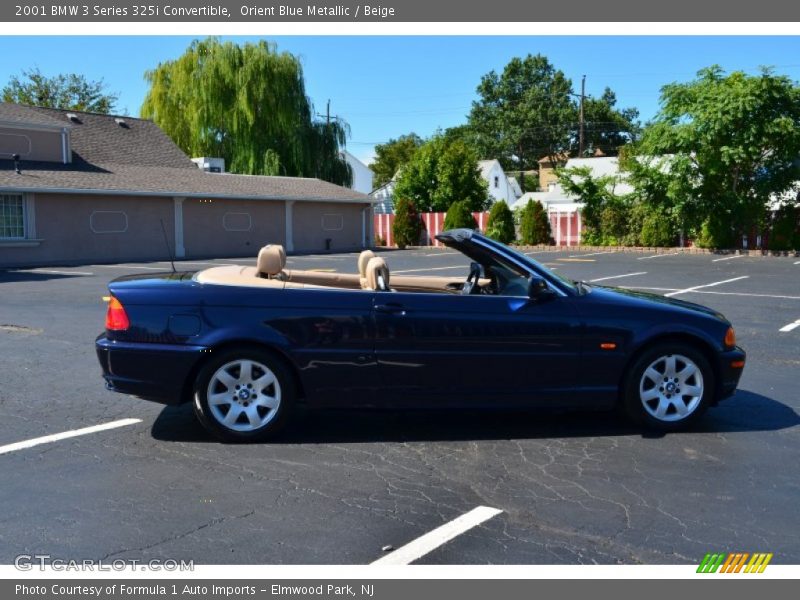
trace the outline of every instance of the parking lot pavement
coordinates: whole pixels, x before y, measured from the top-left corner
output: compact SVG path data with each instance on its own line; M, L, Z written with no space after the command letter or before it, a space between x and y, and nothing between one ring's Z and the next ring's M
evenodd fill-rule
M120 275L168 270L168 263L56 267L0 272L0 460L3 478L0 497L5 513L0 534L0 563L10 563L20 553L46 553L58 558L193 559L198 563L371 563L383 557L382 547L407 548L409 557L419 563L696 563L708 551L769 551L777 564L800 562L800 524L795 515L800 492L798 371L800 351L800 303L800 262L795 258L738 258L708 255L565 252L530 253L565 276L604 285L625 286L702 303L721 311L733 322L749 360L736 396L708 412L696 431L658 436L644 434L607 413L397 414L348 411L309 413L273 443L237 446L214 443L196 423L188 407L167 408L104 391L92 343L102 328L107 281ZM466 275L468 262L456 253L431 249L381 252L393 272ZM290 267L356 272L356 254L290 257ZM177 262L177 269L195 270L213 264L256 263L248 258ZM486 507L485 520L473 522L477 507Z

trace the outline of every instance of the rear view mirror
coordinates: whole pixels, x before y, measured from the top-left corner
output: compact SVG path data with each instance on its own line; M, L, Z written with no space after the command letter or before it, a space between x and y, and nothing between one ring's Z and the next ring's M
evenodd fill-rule
M555 297L555 292L551 289L543 278L533 276L530 280L528 290L528 294L532 301L533 300L539 302L550 299Z

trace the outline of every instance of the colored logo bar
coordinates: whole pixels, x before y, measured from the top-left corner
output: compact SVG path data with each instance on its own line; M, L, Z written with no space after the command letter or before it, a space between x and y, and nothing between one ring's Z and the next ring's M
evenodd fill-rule
M707 553L696 570L697 573L724 573L728 574L735 573L763 573L773 556L773 553L747 553L737 552L735 553Z

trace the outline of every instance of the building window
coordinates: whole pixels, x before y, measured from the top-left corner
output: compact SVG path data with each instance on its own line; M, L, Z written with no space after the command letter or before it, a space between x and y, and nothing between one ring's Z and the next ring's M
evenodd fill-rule
M343 215L339 214L324 214L322 217L322 229L326 231L339 231L343 229Z
M0 239L25 239L25 203L22 195L4 194L0 196Z
M494 179L494 186L495 188L499 188L499 176L495 176Z

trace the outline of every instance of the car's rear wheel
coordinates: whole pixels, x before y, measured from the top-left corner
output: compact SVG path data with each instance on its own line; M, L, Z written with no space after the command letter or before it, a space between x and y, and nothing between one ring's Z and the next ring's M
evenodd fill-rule
M704 355L693 347L683 344L661 344L646 351L634 362L628 373L623 392L623 402L626 414L635 421L648 427L664 431L672 431L687 428L699 418L711 402L715 388L714 373Z
M234 442L255 441L266 439L275 433L285 424L294 401L295 393L293 381L283 362L272 354L255 349L243 349L223 352L211 360L203 367L196 380L194 398L194 410L199 420L209 432L221 440Z

